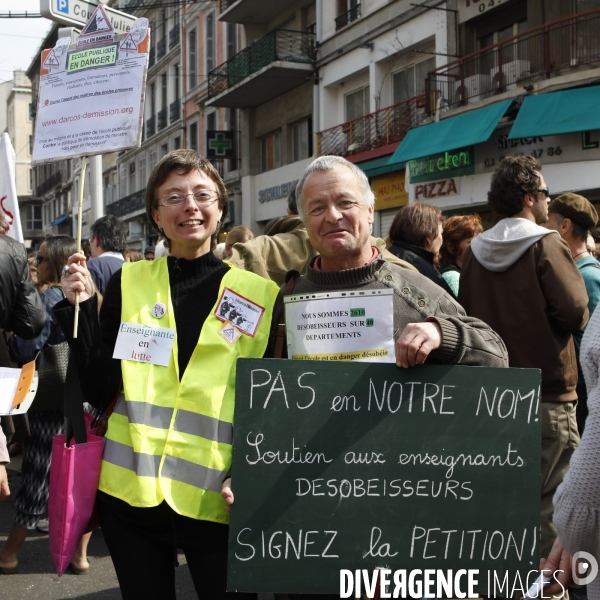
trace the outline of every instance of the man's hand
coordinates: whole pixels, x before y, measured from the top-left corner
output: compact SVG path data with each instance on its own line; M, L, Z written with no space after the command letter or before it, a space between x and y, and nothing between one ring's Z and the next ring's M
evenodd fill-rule
M230 507L234 501L234 497L233 493L231 489L231 478L227 478L222 485L222 489L221 493L226 502L225 510L230 511Z
M93 296L95 292L92 278L86 266L86 262L85 255L76 253L69 257L67 264L69 275L62 274L61 281L62 288L67 298L71 304L75 304L75 292L80 291L79 301L83 302Z
M0 464L0 503L4 500L10 495L10 491L8 482L8 478L5 466Z
M438 322L433 322L411 323L408 324L397 341L396 346L396 362L397 366L405 368L419 364L423 364L430 353L441 346L442 340L442 332Z
M554 543L548 558L542 558L540 562L540 570L545 576L550 577L556 572L556 574L552 581L543 591L543 596L548 597L554 595L561 595L572 583L572 558L561 543L557 537Z

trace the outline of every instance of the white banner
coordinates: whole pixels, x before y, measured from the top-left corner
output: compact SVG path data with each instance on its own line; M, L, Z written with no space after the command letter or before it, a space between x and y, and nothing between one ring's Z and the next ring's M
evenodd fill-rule
M2 233L22 243L24 242L21 224L19 207L16 189L16 156L8 133L3 133L0 140L0 210L5 221L9 228Z
M304 295L291 295L284 298L286 314L286 332L289 358L332 361L395 362L395 348L393 336L393 299L394 291L390 289L380 289Z
M138 147L141 143L144 91L148 60L149 38L148 20L144 18L137 19L129 33L116 35L100 4L75 44L69 44L69 38L60 38L53 49L43 51L38 106L32 164L51 162L64 159L108 153Z

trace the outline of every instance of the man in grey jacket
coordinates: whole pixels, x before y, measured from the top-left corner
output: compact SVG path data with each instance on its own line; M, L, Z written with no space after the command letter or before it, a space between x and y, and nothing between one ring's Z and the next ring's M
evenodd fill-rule
M481 320L467 316L461 306L441 288L419 273L391 264L382 258L380 250L371 244L370 235L374 212L374 195L362 170L338 156L323 156L310 163L296 186L299 212L305 223L310 243L320 254L309 262L305 275L299 278L295 284L294 293L311 293L357 289L394 289L394 336L396 344L396 362L398 366L407 367L428 362L442 364L454 364L503 367L509 364L506 349L500 337Z

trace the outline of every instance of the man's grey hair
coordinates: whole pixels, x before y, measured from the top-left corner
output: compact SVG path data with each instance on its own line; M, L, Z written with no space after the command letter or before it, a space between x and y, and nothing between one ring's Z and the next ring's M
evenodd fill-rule
M355 176L367 207L374 207L375 200L375 196L369 184L368 178L362 170L353 163L340 156L330 155L325 155L317 158L306 168L299 180L296 187L296 194L298 213L302 220L305 219L303 203L303 188L306 178L315 171L325 171L338 169L340 166L344 166L351 170Z

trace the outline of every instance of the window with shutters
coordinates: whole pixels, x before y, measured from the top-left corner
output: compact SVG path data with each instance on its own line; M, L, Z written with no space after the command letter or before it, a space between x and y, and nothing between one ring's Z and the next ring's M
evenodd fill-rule
M205 23L205 48L206 70L207 74L216 67L215 38L215 14L212 12L206 16Z
M281 129L262 138L262 171L265 172L279 167L282 165L281 154Z
M188 34L188 85L189 85L188 89L194 88L197 84L197 38L196 29L192 29Z

